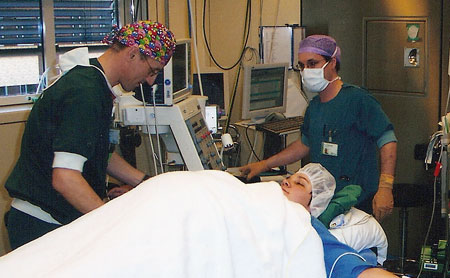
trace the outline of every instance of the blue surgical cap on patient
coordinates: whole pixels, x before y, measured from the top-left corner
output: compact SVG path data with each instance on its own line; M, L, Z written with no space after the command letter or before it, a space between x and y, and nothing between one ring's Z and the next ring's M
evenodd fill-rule
M333 196L336 186L335 180L331 173L320 164L318 163L310 163L299 169L297 173L302 173L308 177L312 187L312 197L311 201L310 206L311 215L318 218L327 207Z
M298 53L299 54L307 52L318 54L323 56L332 57L336 57L337 61L340 62L340 57L341 53L340 49L337 45L336 41L332 37L324 35L312 35L307 37L300 42Z

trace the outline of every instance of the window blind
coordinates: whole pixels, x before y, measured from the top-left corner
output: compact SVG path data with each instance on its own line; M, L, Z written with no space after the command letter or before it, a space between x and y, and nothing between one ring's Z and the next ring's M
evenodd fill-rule
M115 4L115 0L89 0L81 1L59 0L54 0L55 39L57 44L78 43L100 43L104 36L111 30L111 26L117 22ZM0 45L7 46L15 46L27 44L41 45L41 22L40 0L4 0L0 2Z
M57 43L65 43L69 42L74 43L100 43L107 33L111 32L111 27L115 22L114 1L108 0L74 1L67 1L54 0L55 32L56 36L55 39Z
M16 1L7 0L7 1L0 1L0 45L11 46L11 45L32 44L41 44L40 17L40 4L38 0Z

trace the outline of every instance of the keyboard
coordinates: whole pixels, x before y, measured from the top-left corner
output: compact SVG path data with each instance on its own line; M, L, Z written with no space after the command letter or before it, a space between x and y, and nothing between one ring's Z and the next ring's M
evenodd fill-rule
M256 125L256 130L268 132L279 135L283 135L294 131L298 131L300 127L303 123L303 117L301 116L295 116L297 117L292 117L280 120L271 121Z

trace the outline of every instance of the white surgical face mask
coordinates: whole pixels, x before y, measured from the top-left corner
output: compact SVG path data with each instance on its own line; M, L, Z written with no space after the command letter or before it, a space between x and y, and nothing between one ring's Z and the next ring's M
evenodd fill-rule
M330 62L326 62L321 68L304 68L304 70L300 72L302 77L302 82L305 89L306 90L311 93L318 93L322 91L331 83L341 78L337 77L334 80L330 81L326 80L324 76L324 69L328 64Z

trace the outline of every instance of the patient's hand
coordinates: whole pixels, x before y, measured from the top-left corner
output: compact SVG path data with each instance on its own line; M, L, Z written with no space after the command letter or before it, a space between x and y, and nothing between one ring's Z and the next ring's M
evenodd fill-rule
M242 176L246 176L248 181L249 180L251 179L255 176L262 172L270 170L269 169L269 167L267 167L265 159L261 161L252 163L246 165L239 168L240 173L241 171Z
M398 276L394 275L394 274L384 270L385 269L377 268L370 268L365 270L357 277L360 278L393 278L397 277L398 278Z
M107 194L109 199L111 200L133 189L133 187L129 185L124 185L116 187L115 187L110 190L109 190Z

